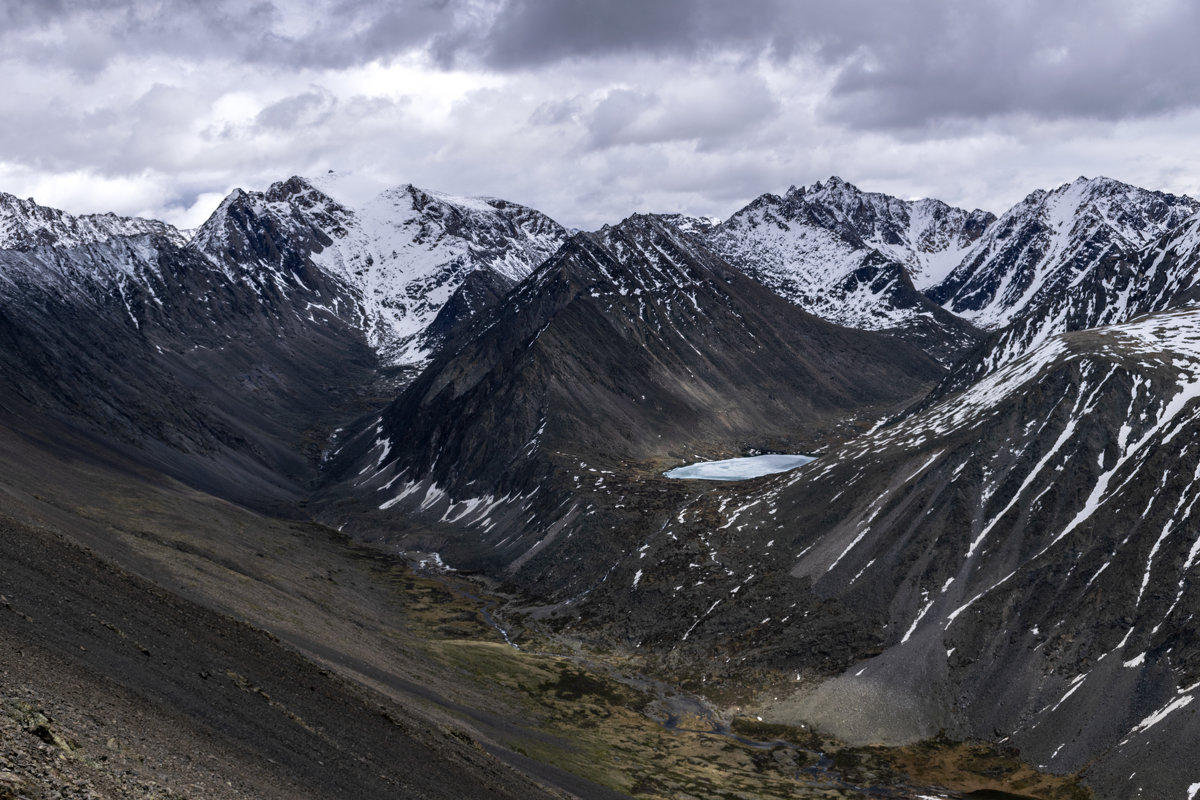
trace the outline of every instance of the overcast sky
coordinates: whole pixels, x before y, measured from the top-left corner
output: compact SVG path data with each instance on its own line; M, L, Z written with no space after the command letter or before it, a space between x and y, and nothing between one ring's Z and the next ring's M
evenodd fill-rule
M1153 0L1063 3L1058 0L739 0L236 0L5 0L0 6L0 54L5 92L0 93L0 189L77 213L110 210L196 226L233 187L263 189L276 179L336 170L359 194L400 182L460 194L500 196L539 208L566 225L591 228L641 210L726 216L758 195L839 175L862 188L1001 212L1035 188L1050 188L1081 175L1105 175L1150 188L1200 196L1200 3Z

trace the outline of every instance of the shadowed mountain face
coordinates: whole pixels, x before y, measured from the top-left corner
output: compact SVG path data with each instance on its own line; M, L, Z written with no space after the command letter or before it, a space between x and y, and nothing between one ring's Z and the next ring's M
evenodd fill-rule
M499 304L507 293L515 285L515 281L491 270L477 270L468 274L423 333L422 340L436 352L440 352L447 343L465 332L469 327L473 319L488 309Z
M598 233L577 235L438 360L382 415L378 429L349 452L358 454L347 469L371 462L374 470L411 481L430 479L458 500L481 493L522 493L538 485L553 461L644 461L703 450L729 451L787 441L813 441L845 414L870 406L885 407L912 397L941 371L916 348L893 339L837 327L806 314L733 269L702 246L652 217L635 217Z
M304 485L314 477L315 454L305 436L353 402L354 393L374 379L375 360L359 333L336 317L307 307L317 292L299 282L249 281L218 268L200 254L162 238L142 236L66 249L39 248L27 252L1 251L0 361L9 389L1 400L8 424L54 440L56 430L71 430L91 440L95 449L116 448L193 485L259 507L283 508L301 499Z
M402 187L357 210L342 205L301 178L292 178L261 193L233 192L186 246L170 225L105 216L81 218L0 196L0 220L12 249L0 250L0 363L12 389L0 402L20 424L34 431L70 430L93 439L93 447L140 453L144 461L194 486L260 508L291 514L317 478L319 458L331 429L386 401L371 398L394 382L379 353L394 357L398 347L417 358L463 328L470 316L497 299L558 243L562 229L535 211L499 200L465 200Z

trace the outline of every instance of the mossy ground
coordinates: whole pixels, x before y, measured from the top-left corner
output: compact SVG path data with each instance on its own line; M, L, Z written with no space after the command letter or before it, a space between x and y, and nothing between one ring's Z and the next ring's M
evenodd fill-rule
M1084 800L1091 794L1073 778L1039 773L1014 754L980 744L936 740L904 748L850 748L812 729L759 722L752 718L734 718L726 731L696 729L709 723L698 717L670 730L651 716L659 695L653 690L636 688L617 678L631 666L628 658L588 652L585 656L521 651L504 642L479 613L480 602L453 590L455 579L407 573L397 583L409 600L404 604L413 630L423 629L429 654L462 680L484 688L527 721L531 730L504 743L517 751L640 798L681 798L916 797L936 792L947 798L981 790L999 790L1013 795L1056 800Z

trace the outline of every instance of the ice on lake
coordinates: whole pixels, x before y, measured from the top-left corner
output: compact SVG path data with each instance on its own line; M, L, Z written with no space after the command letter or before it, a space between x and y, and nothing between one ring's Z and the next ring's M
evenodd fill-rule
M665 477L681 479L724 480L740 480L787 471L813 461L815 457L799 454L771 454L698 463L672 469L664 473Z

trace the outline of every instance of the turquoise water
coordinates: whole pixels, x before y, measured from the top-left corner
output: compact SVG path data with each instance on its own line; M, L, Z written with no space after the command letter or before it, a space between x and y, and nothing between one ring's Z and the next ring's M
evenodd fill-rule
M663 473L668 478L733 481L746 479L790 470L813 461L815 457L798 454L771 454L766 455L702 462L673 469Z

